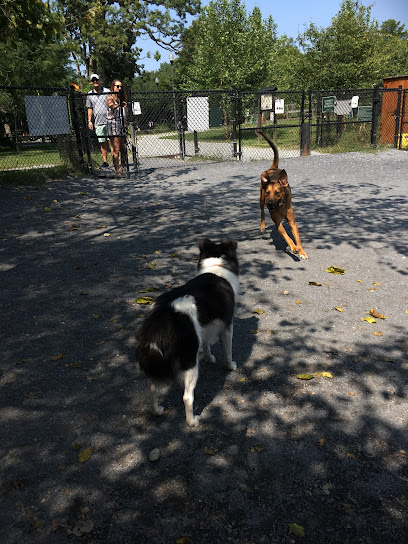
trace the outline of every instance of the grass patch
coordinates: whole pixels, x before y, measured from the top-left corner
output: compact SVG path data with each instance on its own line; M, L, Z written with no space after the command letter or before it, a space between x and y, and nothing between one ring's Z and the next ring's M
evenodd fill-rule
M63 164L56 143L50 143L48 144L28 144L20 145L18 151L14 148L0 148L0 171L5 170L13 170L23 168L55 166Z
M59 179L65 177L69 172L65 165L47 168L39 168L31 170L18 170L0 171L0 186L44 186L49 179Z

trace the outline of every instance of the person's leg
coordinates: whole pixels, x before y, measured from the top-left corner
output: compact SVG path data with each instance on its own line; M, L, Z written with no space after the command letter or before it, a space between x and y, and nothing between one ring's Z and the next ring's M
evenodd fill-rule
M108 163L108 156L107 158L108 150L107 141L105 141L100 144L101 149L101 153L103 160L104 163Z
M120 138L116 136L112 136L110 140L112 149L113 162L115 170L116 175L118 176L119 174L119 163L120 143Z
M126 160L126 155L127 149L125 144L124 137L121 137L120 140L120 147L121 161L121 165L122 173L125 173L127 161Z

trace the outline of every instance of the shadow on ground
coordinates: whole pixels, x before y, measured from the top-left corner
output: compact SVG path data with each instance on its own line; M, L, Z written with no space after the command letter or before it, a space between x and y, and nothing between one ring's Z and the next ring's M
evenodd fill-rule
M257 180L224 170L215 181L192 167L121 182L72 179L51 183L47 189L1 192L2 293L1 466L2 508L0 542L62 544L70 542L239 543L348 543L402 542L407 533L408 482L406 421L407 343L406 327L396 323L383 338L336 335L332 314L300 313L297 308L285 310L270 286L294 282L305 266L284 253L275 231L265 240L258 233ZM146 309L135 302L142 291L178 285L194 274L197 254L196 243L201 236L235 238L239 242L243 291L235 321L234 357L240 368L231 374L219 364L202 366L196 393L195 413L201 414L201 426L190 429L185 426L181 388L174 387L164 396L165 413L160 419L149 414L147 378L140 374L134 359L135 331ZM407 222L399 212L407 204L406 199L367 181L362 199L353 202L354 184L337 186L335 202L328 187L321 202L315 197L323 189L306 179L295 189L295 211L306 251L332 251L341 246L363 252L375 240L379 264L404 280L406 273L393 256L402 255L401 234L408 231ZM262 314L253 313L254 307L267 302L274 328L264 325ZM295 377L300 373L330 372L332 376L303 381ZM160 448L160 459L154 464L147 459L152 448ZM295 535L294 522L304 529L304 538Z

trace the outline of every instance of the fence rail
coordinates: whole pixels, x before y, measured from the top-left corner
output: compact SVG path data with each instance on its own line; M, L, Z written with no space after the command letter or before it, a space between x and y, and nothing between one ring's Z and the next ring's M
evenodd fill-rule
M269 160L271 156L269 146L256 132L260 128L270 133L279 147L281 157L306 156L312 153L353 150L380 145L403 149L408 147L408 89L390 88L282 91L274 87L253 91L241 91L234 87L227 90L208 90L194 91L184 90L144 92L127 90L126 124L121 136L126 143L125 158L127 172L137 172L144 169L171 166L190 161ZM0 173L67 165L91 173L99 173L102 160L98 136L88 128L87 95L69 89L53 88L7 87L1 86L0 91ZM113 172L111 167L104 172Z

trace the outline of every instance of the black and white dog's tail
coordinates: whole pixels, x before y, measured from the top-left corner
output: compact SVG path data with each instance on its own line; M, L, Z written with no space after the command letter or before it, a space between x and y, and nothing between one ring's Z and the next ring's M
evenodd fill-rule
M199 348L199 340L192 321L189 316L176 310L171 306L164 307L160 305L153 309L143 322L138 334L137 356L141 368L153 381L164 384L176 380L180 374L195 365L197 353Z

